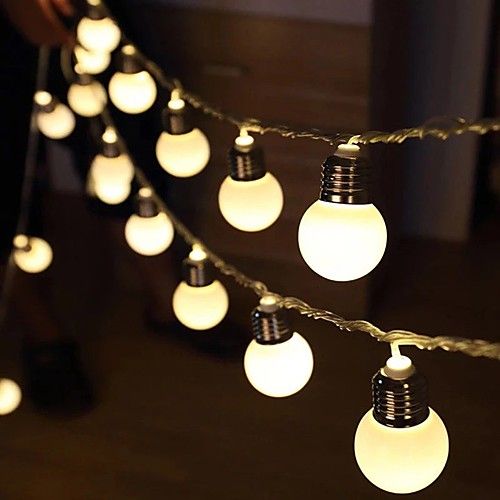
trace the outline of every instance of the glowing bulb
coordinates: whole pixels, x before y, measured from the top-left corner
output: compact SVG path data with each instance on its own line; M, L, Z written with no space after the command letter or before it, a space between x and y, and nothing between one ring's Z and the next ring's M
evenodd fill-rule
M93 51L85 49L82 45L75 45L74 52L79 65L84 73L94 75L103 72L109 65L111 58L110 53L105 51Z
M100 19L92 19L88 17L83 17L78 24L77 29L77 38L81 45L89 51L102 52L112 52L119 44L121 36L121 31L114 21L108 17L104 17Z
M109 93L111 101L117 108L126 113L133 114L142 113L151 107L156 100L157 90L155 82L151 75L146 71L142 71L135 73L129 73L116 72L109 81Z
M111 205L115 205L121 203L126 200L129 196L131 191L131 185L129 182L123 183L117 183L109 184L96 182L94 179L94 183L93 187L95 195L103 202Z
M30 237L23 235L17 235L14 239L14 245L13 258L17 266L24 271L30 273L38 273L43 271L48 268L52 261L53 253L49 244L43 239L35 237Z
M10 379L2 378L0 381L0 415L6 415L14 411L18 407L20 403L22 398L22 394L20 389L17 383Z
M358 157L349 157L339 156L350 153L338 153L334 156L328 157L323 167L323 181L320 199L312 204L305 212L299 224L298 239L299 249L304 260L311 269L324 278L337 281L349 281L363 277L374 269L383 257L387 240L387 230L382 216L374 205L367 202L365 183L366 168Z
M134 169L132 163L127 155L123 153L115 157L107 157L101 154L96 155L90 167L90 172L93 177L94 182L104 187L111 186L118 184L130 184L134 175Z
M36 115L36 122L40 132L50 139L61 139L69 136L74 129L75 125L75 117L69 108L65 105L56 101L48 92L43 91L39 91L35 93L34 99L39 108Z
M160 134L156 146L156 156L162 168L170 174L177 177L191 177L202 171L208 163L210 156L210 148L208 140L201 130L188 126L185 105L183 100L176 97L170 100L163 116L165 131Z
M68 91L68 102L73 111L78 114L85 117L91 117L96 116L102 112L107 102L107 95L103 86L97 81L94 80L89 83L84 84L76 83L71 84Z

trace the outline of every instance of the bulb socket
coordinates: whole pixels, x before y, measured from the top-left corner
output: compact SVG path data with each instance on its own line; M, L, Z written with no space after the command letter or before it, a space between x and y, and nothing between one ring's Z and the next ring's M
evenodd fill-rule
M160 212L157 205L152 196L148 195L144 195L139 192L135 199L136 213L141 217L147 218L151 218L157 216Z
M191 109L186 105L180 109L172 109L167 106L162 112L162 123L164 131L171 135L181 135L189 133L193 130Z
M59 102L57 98L53 96L51 96L51 100L46 104L39 104L39 103L35 101L35 104L37 112L48 113L52 113Z
M101 20L108 16L105 8L103 4L101 3L100 3L96 5L91 4L87 4L87 11L86 15L89 19L94 20Z
M182 273L183 279L189 286L196 287L202 287L210 285L214 280L214 271L212 265L207 259L198 260L194 260L189 258L184 259L182 265Z
M367 204L371 202L371 198L369 190L370 178L370 165L360 148L342 148L342 144L333 156L328 157L323 164L322 176L319 200L327 202L346 204Z
M101 152L104 157L109 158L116 158L120 156L121 152L119 146L117 142L108 142L101 139Z
M266 173L263 150L253 144L243 146L235 144L229 151L228 154L229 174L232 179L238 181L252 181L262 178Z
M91 75L90 75L86 73L76 73L75 79L74 83L78 85L85 86L92 84L94 80Z
M119 52L116 56L116 67L119 68L119 71L126 74L135 74L139 72L145 70L139 59L136 49L130 45L125 45Z
M252 329L254 337L257 343L265 345L272 345L281 343L290 339L293 334L289 326L288 315L286 310L278 307L274 310L264 310L260 305L252 311L251 316Z
M375 374L372 380L373 415L376 421L387 427L398 428L405 428L415 426L425 421L429 415L427 382L424 376L415 371L409 376L403 379L393 379L387 376L383 368Z

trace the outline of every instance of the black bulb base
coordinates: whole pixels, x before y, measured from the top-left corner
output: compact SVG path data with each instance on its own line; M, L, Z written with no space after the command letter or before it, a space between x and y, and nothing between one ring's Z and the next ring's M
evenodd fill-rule
M141 217L147 218L151 218L157 216L160 212L156 203L149 192L149 188L142 188L137 195L135 199L136 211L137 215Z
M182 135L191 132L194 128L192 124L191 110L184 105L181 109L173 109L167 106L162 113L162 120L163 130L170 135Z
M252 144L248 146L240 146L236 143L229 151L228 156L229 170L229 174L232 179L238 181L252 181L262 178L266 173L263 150L259 147L256 147Z
M293 333L290 329L286 310L276 307L268 310L261 306L259 306L253 310L251 315L252 329L256 342L265 345L272 345L281 343L287 341L292 337Z
M210 285L214 282L214 271L212 265L207 259L196 260L189 258L184 259L182 266L182 271L183 279L189 286L196 287L202 287Z

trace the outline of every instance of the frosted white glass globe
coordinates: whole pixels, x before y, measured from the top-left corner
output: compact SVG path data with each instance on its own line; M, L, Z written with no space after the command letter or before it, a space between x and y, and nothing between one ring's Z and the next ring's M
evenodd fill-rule
M93 188L94 192L98 199L107 204L114 205L121 203L127 199L130 194L131 190L131 186L130 182L117 182L113 183L97 182L94 180Z
M121 32L119 28L113 20L107 17L102 19L94 20L87 17L83 17L78 24L77 29L77 38L81 45L90 51L103 52L112 52L119 44L121 36Z
M107 95L103 86L98 81L92 81L91 83L84 85L74 83L70 85L67 96L69 105L74 112L85 117L91 117L96 116L102 112L107 102Z
M109 93L111 101L117 108L126 113L133 114L137 114L145 111L151 107L155 101L157 94L157 90L155 82L151 75L146 71L141 71L137 73L128 74L120 72L115 73L110 80L109 85Z
M174 228L166 213L161 212L153 217L144 217L134 214L129 218L125 226L125 238L130 247L136 252L142 255L149 256L158 255L167 249L170 245L174 237Z
M220 211L227 222L239 230L253 232L265 229L272 225L278 219L283 207L283 194L282 189L278 181L271 173L267 172L262 178L251 181L236 181L229 176L225 178L220 188L218 198Z
M161 133L156 145L156 156L162 168L172 175L178 177L189 177L198 173L204 169L208 162L210 157L210 148L208 140L201 130L195 128L186 134L172 135L166 132Z
M57 103L51 112L38 111L36 118L37 126L41 133L47 137L53 139L61 139L70 135L74 129L75 125L75 118L71 110L65 105L61 103Z
M357 462L362 472L368 480L380 489L393 493L410 493L418 491L430 485L441 473L446 463L449 449L448 435L445 427L440 417L431 408L428 418L417 426L405 428L392 428L384 426L374 419L372 408L362 418L357 428L354 443L354 449Z
M132 181L134 174L134 170L133 165L128 155L122 153L116 157L110 158L100 154L96 155L90 167L90 172L93 178L96 183L107 184L122 183L126 182L130 183Z
M386 247L387 233L384 219L376 207L372 204L352 205L326 202L318 200L307 209L300 222L298 233L298 242L301 255L309 267L319 275L330 280L339 281L350 281L363 277L374 269L382 258Z
M28 237L24 235L17 235L14 239L14 245L13 258L17 266L24 271L30 273L38 273L43 271L48 268L52 261L53 257L53 253L49 244L43 239L36 237Z
M103 72L109 65L111 58L110 52L104 51L87 50L82 46L78 45L73 49L79 66L84 73L94 75Z
M251 341L245 353L244 360L244 370L249 381L254 388L265 395L273 397L285 397L296 393L306 385L312 374L314 364L312 351L307 341L295 331L289 340L281 343L269 345L259 344L255 339Z
M202 287L194 287L189 285L183 281L177 287L173 295L173 310L178 320L187 327L194 330L206 330L214 327L221 322L227 313L229 304L228 295L224 287L220 281L216 280L210 284Z
M17 383L10 379L2 378L0 381L0 415L6 415L14 411L18 407L20 403L22 398L22 394L20 389Z

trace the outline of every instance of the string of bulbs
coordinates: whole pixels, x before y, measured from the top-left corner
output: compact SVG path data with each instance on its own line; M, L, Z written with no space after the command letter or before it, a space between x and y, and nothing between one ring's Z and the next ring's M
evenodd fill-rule
M276 133L288 138L306 138L325 141L336 147L335 154L324 161L319 199L305 213L299 226L299 248L307 265L320 276L337 281L349 281L366 275L376 266L384 254L387 235L383 218L371 201L368 186L370 167L364 145L373 142L398 143L410 138L437 137L441 139L468 131L481 134L500 129L500 119L483 119L472 122L461 119L434 119L421 126L388 133L372 131L354 135L342 133L329 134L316 130L296 130L289 126L268 124L256 119L239 119L216 108L184 89L178 80L171 78L127 40L103 3L98 0L88 0L89 11L78 23L74 73L68 48L61 55L63 73L70 83L67 97L71 110L39 85L34 96L37 128L47 137L57 139L69 136L75 125L73 112L86 117L100 116L105 127L99 153L92 162L89 172L97 196L106 203L119 204L130 195L132 178L140 185L136 199L136 211L125 224L125 239L132 249L144 256L157 255L169 247L176 231L192 249L183 263L183 280L172 295L174 312L180 322L193 330L206 330L220 323L228 311L229 301L225 287L214 277L214 269L255 293L260 299L251 316L254 338L245 352L244 367L248 380L255 389L270 397L285 397L296 393L306 385L313 371L313 354L306 340L291 329L286 312L290 308L302 315L334 323L340 330L366 332L374 338L391 344L391 356L372 380L373 406L360 421L354 441L356 460L364 475L379 488L396 493L415 492L431 484L442 472L448 456L448 435L442 420L428 405L426 380L417 372L410 359L399 352L399 345L411 345L430 350L437 348L500 360L500 344L481 340L450 337L431 337L404 330L384 331L366 321L350 321L331 311L312 307L299 298L283 296L268 289L265 283L251 278L213 252L181 222L165 203L131 155L107 108L108 94L100 82L89 76L102 72L110 64L110 54L123 42L119 55L119 68L109 81L109 96L113 104L123 112L135 114L147 111L157 99L157 83L171 92L170 100L162 114L163 130L157 141L156 154L161 167L173 176L190 177L204 169L210 157L210 144L201 130L194 127L190 109L197 109L209 116L235 125L239 132L228 155L229 173L219 190L219 209L227 222L240 230L250 232L266 229L279 217L283 204L283 192L277 179L266 169L263 152L251 134ZM18 234L14 241L14 255L19 254L16 265L27 272L42 272L50 263L47 248L36 247L33 238ZM335 244L319 251L315 242L318 234L334 236Z

